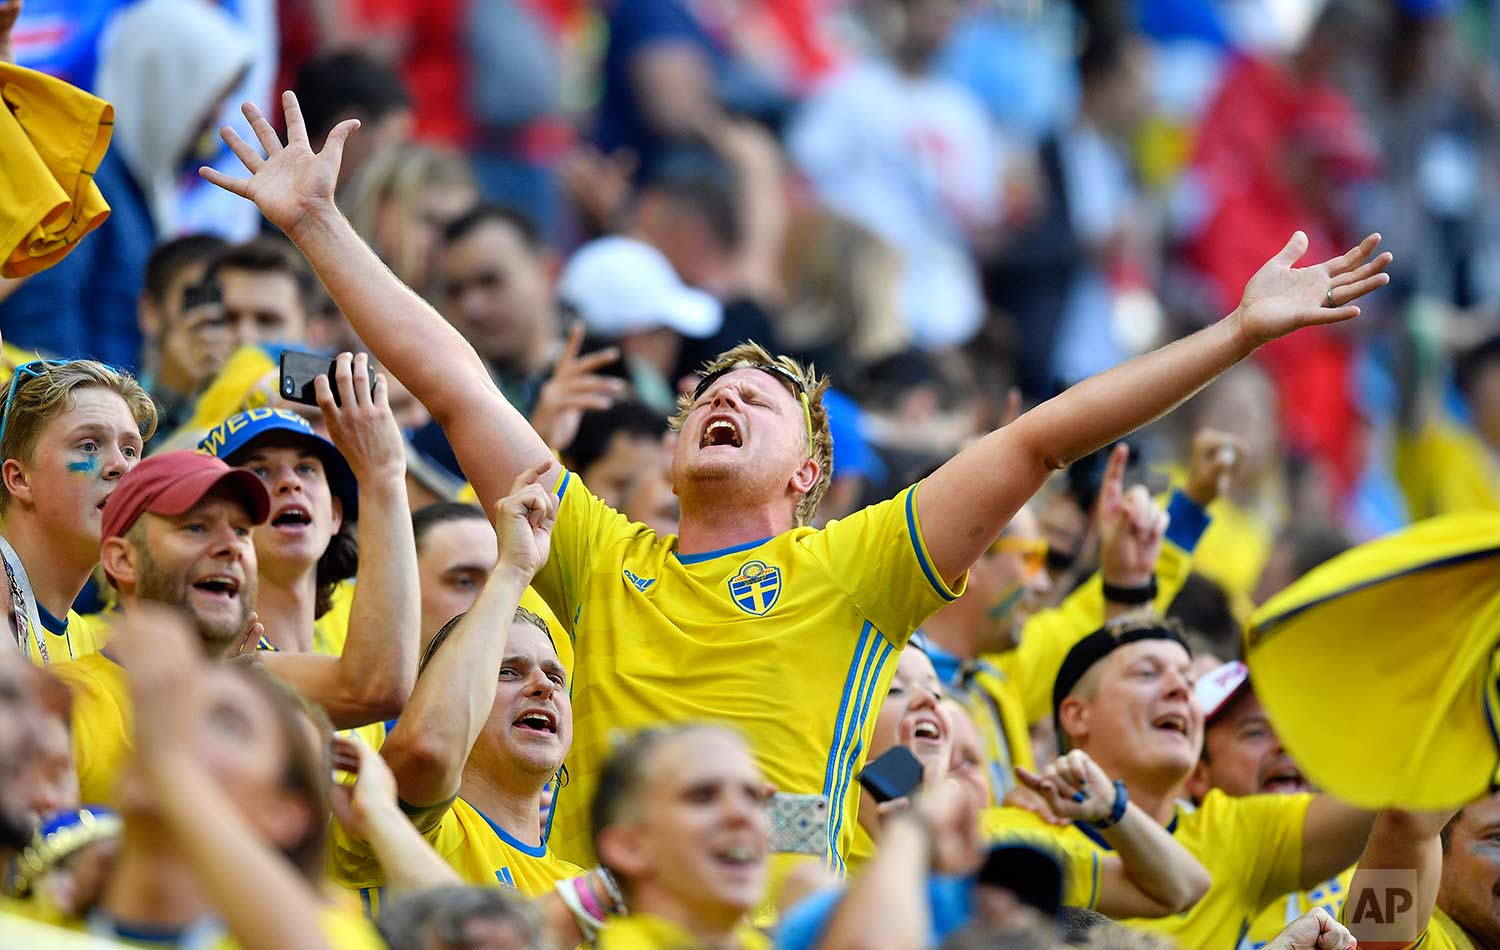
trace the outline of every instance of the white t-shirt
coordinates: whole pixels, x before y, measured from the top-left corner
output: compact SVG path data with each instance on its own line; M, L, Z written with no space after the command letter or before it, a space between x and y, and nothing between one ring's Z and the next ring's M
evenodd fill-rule
M901 287L902 311L918 345L934 348L959 344L971 338L983 320L983 305L979 281L968 247L967 232L996 219L999 209L999 158L996 135L980 103L967 89L941 76L906 76L885 62L870 60L844 68L806 102L789 132L788 143L793 161L829 208L874 231L902 251L904 268Z

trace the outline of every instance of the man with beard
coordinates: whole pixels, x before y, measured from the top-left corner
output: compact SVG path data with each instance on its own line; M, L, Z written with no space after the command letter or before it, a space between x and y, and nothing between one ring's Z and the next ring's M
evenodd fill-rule
M1437 950L1500 950L1500 795L1490 794L1453 813L1383 812L1378 818L1350 886L1343 917L1362 947Z
M1195 683L1195 698L1204 715L1204 739L1200 761L1187 781L1186 790L1194 802L1201 802L1215 789L1234 798L1256 795L1298 795L1314 790L1283 746L1250 681L1248 667L1235 660L1207 673ZM1352 865L1308 890L1299 890L1278 898L1254 918L1240 947L1249 950L1266 946L1286 925L1319 906L1337 920L1355 870Z
M159 602L186 609L195 624L205 655L213 660L231 656L254 644L261 628L253 619L257 569L252 529L267 519L271 503L261 480L250 471L232 468L217 458L182 450L151 457L121 481L104 510L100 560L107 576L120 592L120 607L127 616L141 602ZM109 805L116 801L116 781L131 749L131 709L126 672L107 647L99 653L55 668L58 677L73 690L73 748L83 802ZM343 713L333 717L335 727L350 728L378 719L347 705L339 658L309 654L261 652L256 661L311 702ZM338 416L330 415L330 431L341 437Z

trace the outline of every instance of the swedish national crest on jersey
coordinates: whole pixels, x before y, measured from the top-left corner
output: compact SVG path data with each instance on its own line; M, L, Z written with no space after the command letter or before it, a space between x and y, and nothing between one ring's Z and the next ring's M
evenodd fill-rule
M754 616L763 616L770 611L780 597L782 583L782 574L780 569L759 560L745 562L736 575L729 579L728 585L732 600L741 609Z

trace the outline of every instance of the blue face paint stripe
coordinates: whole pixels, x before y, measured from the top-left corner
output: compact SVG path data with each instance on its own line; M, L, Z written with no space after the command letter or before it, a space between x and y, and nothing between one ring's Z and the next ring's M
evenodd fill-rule
M98 464L97 458L91 458L81 462L70 462L66 464L67 471L75 473L91 473L97 470Z
M841 833L843 817L843 805L847 799L855 765L858 761L863 748L863 731L873 700L873 695L885 663L895 650L882 636L876 651L878 658L873 671L866 680L858 707L858 718L854 724L852 734L856 737L856 741L843 767L836 793L839 809L833 832L835 843Z
M835 725L833 743L826 768L823 793L830 806L828 828L829 860L836 866L838 862L832 831L832 819L836 805L833 795L836 778L842 767L842 754L847 745L846 730L851 696L855 691L862 675L861 665L867 666L874 653L866 655L870 646L872 625L868 622L864 622L847 675Z

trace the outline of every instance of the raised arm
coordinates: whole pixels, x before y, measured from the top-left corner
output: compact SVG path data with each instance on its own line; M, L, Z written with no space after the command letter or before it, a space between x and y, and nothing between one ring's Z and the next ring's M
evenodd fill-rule
M356 775L354 785L333 785L330 800L334 815L345 829L368 844L379 862L392 896L445 885L462 883L456 872L437 854L399 806L394 776L379 754L357 739L336 736L333 741L334 768Z
M418 809L450 801L459 792L463 767L491 711L514 612L531 577L546 561L559 500L538 483L546 466L537 465L516 479L512 492L495 506L494 523L500 546L500 558L475 603L433 655L419 678L411 700L380 751L395 774L400 801Z
M1390 811L1378 814L1351 883L1341 916L1361 946L1392 947L1416 944L1428 928L1437 899L1442 874L1443 852L1440 833L1453 813L1413 813ZM1393 901L1389 892L1394 885L1405 893ZM1390 870L1404 872L1393 882Z
M1303 823L1303 854L1300 886L1304 889L1312 888L1345 870L1356 862L1366 844L1377 814L1345 804L1325 794L1314 797L1308 807Z
M242 108L266 153L265 157L226 126L220 134L251 174L250 179L234 179L205 166L199 172L207 181L250 200L299 247L359 336L377 358L427 407L444 431L485 507L497 501L520 472L552 456L523 416L503 398L471 344L417 294L400 282L357 234L333 202L344 142L360 123L350 119L333 128L321 153L313 153L295 94L286 91L282 102L288 130L285 146L257 106L247 103ZM550 488L558 473L555 466L541 481Z
M1360 314L1354 301L1388 282L1389 253L1365 262L1381 240L1375 233L1344 255L1304 268L1293 267L1307 250L1307 237L1300 231L1249 280L1238 308L1211 327L1081 382L959 453L921 485L916 503L931 558L946 582L956 583L1052 471L1127 434L1163 415L1264 343L1302 327L1342 322Z
M1183 912L1195 904L1212 884L1208 871L1157 822L1134 804L1128 804L1120 820L1100 833L1116 853L1100 857L1097 910L1113 917L1160 917ZM1021 767L1015 771L1023 784L1044 797L1055 814L1073 820L1097 822L1108 818L1116 804L1116 789L1108 775L1084 752L1075 749L1049 764L1039 776Z
M316 382L319 404L330 435L356 476L360 493L360 557L346 643L341 657L291 653L265 653L261 659L267 669L325 708L337 727L348 728L399 716L415 684L421 623L415 547L406 492L404 443L388 402L388 386L384 376L378 375L373 390L352 381L368 378L368 356L344 353L336 359L335 382L340 392L337 405L325 378Z

